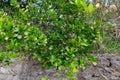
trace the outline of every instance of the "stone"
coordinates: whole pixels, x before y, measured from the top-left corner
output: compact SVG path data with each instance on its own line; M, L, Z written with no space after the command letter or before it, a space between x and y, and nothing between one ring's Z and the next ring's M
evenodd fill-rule
M9 70L7 68L1 67L0 68L0 73L3 74L9 74Z
M18 76L21 72L22 66L21 64L17 64L14 68L13 70Z

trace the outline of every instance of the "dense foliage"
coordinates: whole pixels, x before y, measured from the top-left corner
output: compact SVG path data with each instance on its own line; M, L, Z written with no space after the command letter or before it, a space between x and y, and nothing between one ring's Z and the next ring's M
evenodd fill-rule
M14 17L14 19L10 16L5 15L5 13L3 14L1 14L0 23L0 39L1 45L0 43L1 50L0 48L1 54L12 52L11 53L11 55L14 55L14 53L21 53L28 54L28 52L31 56L31 53L35 53L37 50L41 50L46 44L46 36L42 33L40 29L33 25L28 24L30 23L25 23L22 21L19 20L21 19L15 19Z
M74 78L74 76L71 76L73 73L77 72L79 67L80 67L84 68L87 64L91 63L95 63L96 59L95 57L91 56L92 44L101 38L100 36L100 32L101 20L99 20L97 16L95 18L95 9L92 3L87 3L83 0L45 0L33 2L34 1L27 1L27 4L22 3L19 1L14 0L10 0L7 2L2 2L0 7L1 7L0 12L0 40L1 44L0 45L1 49L1 53L4 52L18 53L31 54L34 58L38 59L43 66L49 68L53 66L57 68L59 70L65 70L66 75L71 78L72 77ZM6 3L6 6L2 7L1 6ZM20 7L23 5L25 7Z

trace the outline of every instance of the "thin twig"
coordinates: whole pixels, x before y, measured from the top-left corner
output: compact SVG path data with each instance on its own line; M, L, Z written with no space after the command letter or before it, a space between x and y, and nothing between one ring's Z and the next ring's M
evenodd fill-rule
M105 76L103 75L99 69L98 68L99 74L106 80L110 80Z

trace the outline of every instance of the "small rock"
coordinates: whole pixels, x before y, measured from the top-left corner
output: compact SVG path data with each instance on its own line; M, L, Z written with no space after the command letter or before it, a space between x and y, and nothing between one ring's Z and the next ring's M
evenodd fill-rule
M3 74L9 74L9 73L8 69L4 68L5 67L0 67L0 73Z
M21 73L22 65L21 64L17 64L14 68L14 71L16 74L20 74Z

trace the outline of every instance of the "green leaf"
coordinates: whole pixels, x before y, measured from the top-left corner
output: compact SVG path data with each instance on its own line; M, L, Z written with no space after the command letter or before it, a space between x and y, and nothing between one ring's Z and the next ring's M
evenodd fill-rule
M97 65L97 62L93 62L92 61L93 65Z
M5 39L6 41L10 38L6 36Z
M79 0L75 0L75 2L79 7L81 5L81 1Z
M22 35L18 35L17 38L20 39L22 38Z
M42 77L41 80L47 80L47 78L46 77Z
M81 42L81 45L83 46L87 46L89 45L85 42Z
M88 6L88 7L85 8L85 11L90 13L94 11L95 10L93 4L91 2Z

